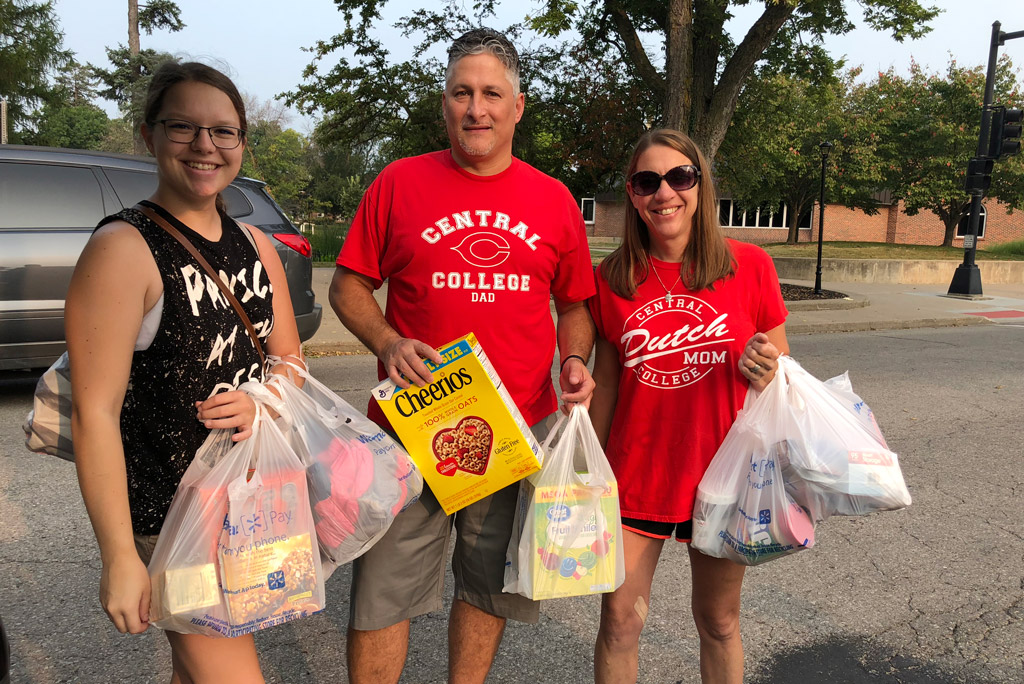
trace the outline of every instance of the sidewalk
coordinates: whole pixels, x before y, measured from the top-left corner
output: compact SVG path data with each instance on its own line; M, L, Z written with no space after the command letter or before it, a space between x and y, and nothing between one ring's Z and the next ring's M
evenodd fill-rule
M848 299L797 301L785 303L790 312L786 326L788 335L976 325L998 322L1024 324L1024 284L1006 285L983 285L984 295L982 299L970 300L945 296L949 285L915 285L823 282L822 288L847 294ZM341 325L328 302L328 290L334 268L313 268L313 286L317 301L324 306L323 322L316 335L304 345L307 352L313 354L350 354L369 353L363 345ZM374 294L383 309L386 286ZM789 283L813 287L810 281L784 280Z
M785 303L790 311L786 326L787 334L804 334L974 325L998 322L1024 324L1024 284L982 285L984 293L982 298L972 300L946 296L948 285L919 285L823 282L822 288L848 294L849 300L794 301ZM790 283L813 287L812 281L785 280Z

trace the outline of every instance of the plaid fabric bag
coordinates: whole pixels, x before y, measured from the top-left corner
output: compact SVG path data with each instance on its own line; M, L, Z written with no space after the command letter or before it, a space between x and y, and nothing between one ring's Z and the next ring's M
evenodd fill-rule
M23 425L27 448L33 452L48 454L70 461L74 461L71 430L71 413L72 409L70 365L66 351L39 379L34 396L33 408L29 413Z

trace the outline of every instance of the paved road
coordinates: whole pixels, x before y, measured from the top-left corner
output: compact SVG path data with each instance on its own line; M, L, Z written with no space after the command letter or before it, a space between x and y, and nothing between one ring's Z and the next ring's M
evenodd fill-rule
M849 370L856 390L870 402L891 445L898 453L915 502L909 510L860 518L833 518L818 528L816 548L748 571L742 621L751 684L882 683L928 684L1024 682L1024 546L1022 536L1024 473L1020 436L1024 383L1021 366L1024 326L1000 326L793 337L793 354L808 370L823 378ZM157 630L135 637L117 635L97 606L98 557L70 464L23 451L18 426L29 405L32 382L8 375L0 384L0 611L14 643L14 683L167 682L168 649ZM590 681L599 603L594 597L548 602L539 626L510 625L490 681L511 683L582 684ZM268 682L344 682L344 631L347 619L348 571L342 568L328 583L329 609L322 614L257 635ZM689 613L689 580L685 549L670 543L656 578L651 613L642 641L641 682L657 684L698 683L697 641ZM446 646L444 616L427 616L415 622L405 683L443 683ZM375 377L370 356L345 356L314 359L313 372L358 406Z

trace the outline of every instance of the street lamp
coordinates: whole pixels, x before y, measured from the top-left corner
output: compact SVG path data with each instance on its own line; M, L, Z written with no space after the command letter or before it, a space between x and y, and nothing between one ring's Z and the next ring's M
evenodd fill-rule
M822 258L823 234L823 228L825 204L825 176L827 159L833 147L832 142L824 141L818 145L821 156L821 182L820 186L818 240L817 261L814 290L814 294L821 294Z

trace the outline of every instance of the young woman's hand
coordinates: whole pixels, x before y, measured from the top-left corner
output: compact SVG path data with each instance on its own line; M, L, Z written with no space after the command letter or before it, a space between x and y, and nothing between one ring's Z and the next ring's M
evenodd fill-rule
M100 599L102 607L119 632L136 634L144 632L149 627L151 586L150 578L146 566L134 551L129 551L104 562L102 568L100 586Z
M236 434L232 436L232 440L236 442L246 439L252 434L252 427L256 414L256 405L253 399L243 391L235 390L217 394L202 402L196 401L197 419L210 429L229 428L236 428Z
M741 373L756 390L764 390L774 377L778 367L779 350L769 339L765 333L756 333L748 342L739 360L738 366Z

